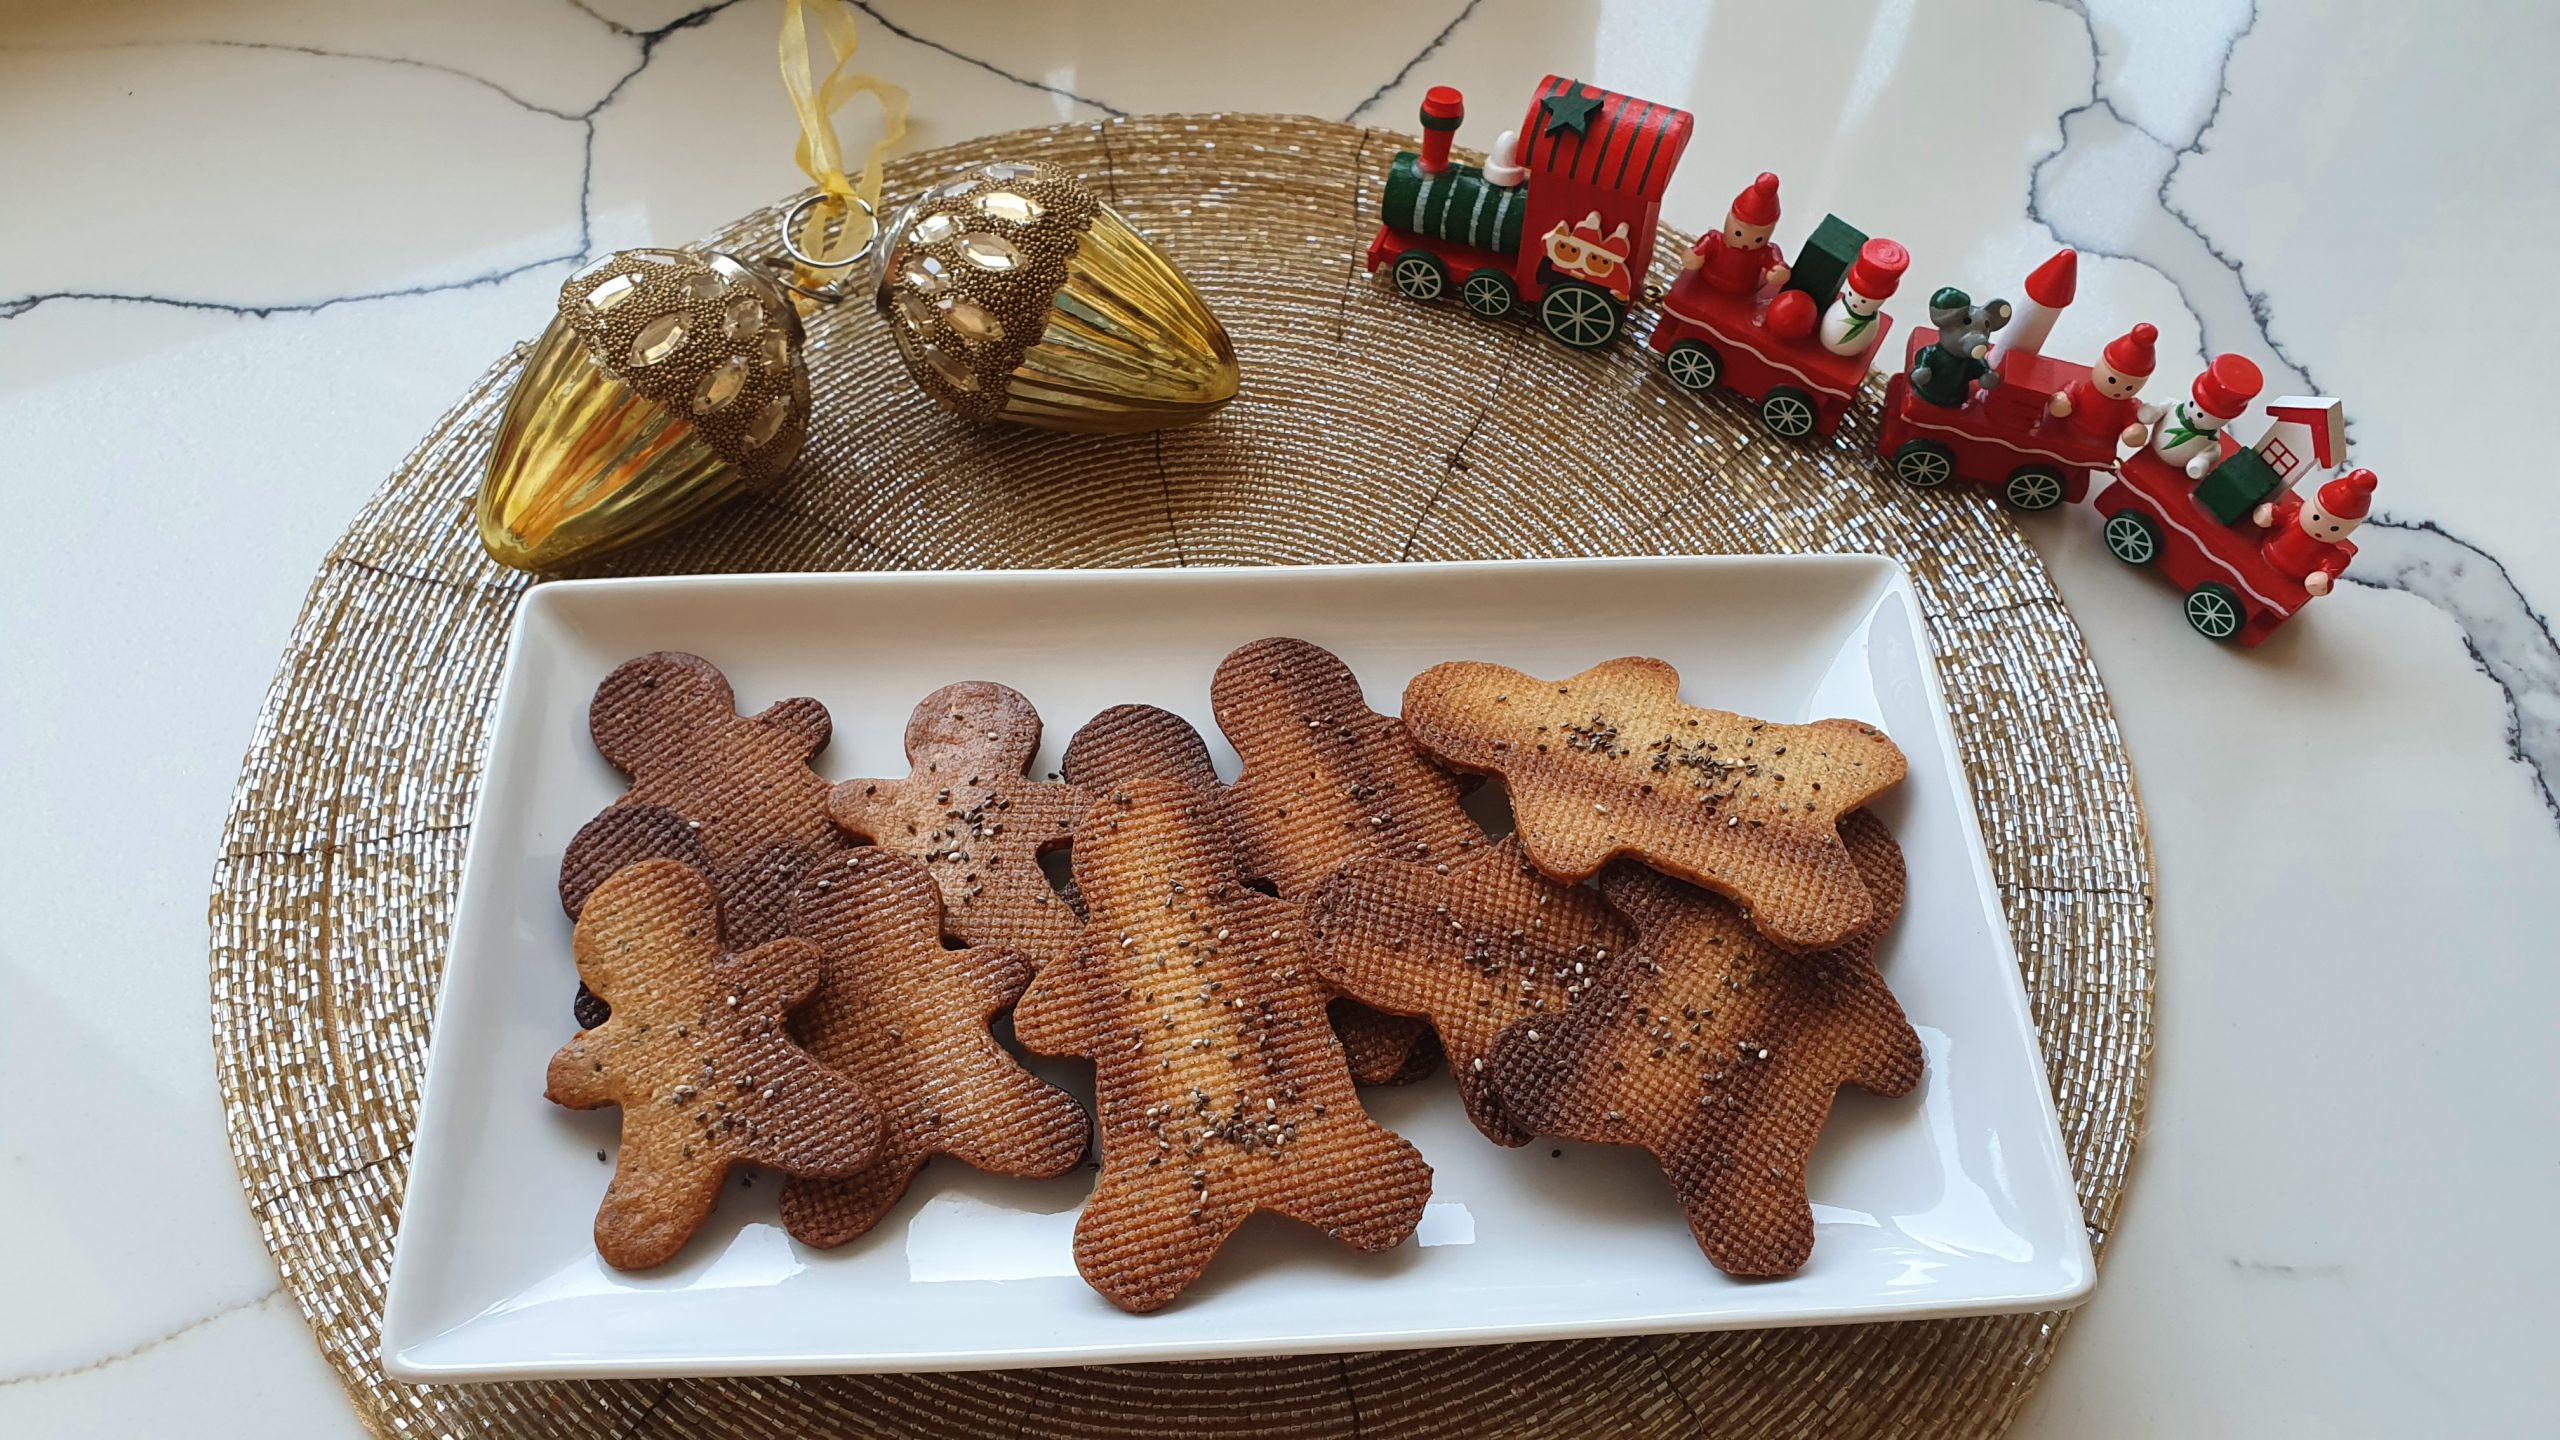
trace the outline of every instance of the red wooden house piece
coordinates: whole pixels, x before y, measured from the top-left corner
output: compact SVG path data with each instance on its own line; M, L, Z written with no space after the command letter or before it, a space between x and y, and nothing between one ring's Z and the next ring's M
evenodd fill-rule
M1367 254L1371 272L1387 266L1399 291L1410 299L1436 299L1455 292L1473 313L1495 318L1525 307L1551 336L1572 348L1598 348L1615 340L1651 263L1660 201L1694 128L1690 113L1551 75L1538 88L1520 130L1502 135L1484 167L1453 163L1448 150L1464 109L1459 91L1435 86L1423 103L1424 147L1397 155L1382 195L1382 223Z

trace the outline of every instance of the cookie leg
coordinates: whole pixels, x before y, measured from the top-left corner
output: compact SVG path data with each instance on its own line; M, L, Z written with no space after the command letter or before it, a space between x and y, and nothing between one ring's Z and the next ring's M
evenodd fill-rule
M1381 1129L1375 1133L1386 1143L1364 1146L1343 1163L1308 1172L1291 1192L1270 1202L1271 1209L1324 1231L1329 1236L1362 1251L1389 1249L1410 1236L1418 1224L1431 1190L1431 1167L1411 1144Z
M1145 1314L1172 1302L1204 1272L1221 1246L1250 1213L1252 1208L1202 1204L1174 1170L1159 1168L1135 1179L1106 1171L1076 1226L1075 1254L1080 1274L1097 1292L1124 1310Z
M660 1145L626 1135L615 1174L598 1210L593 1233L599 1256L617 1269L648 1269L673 1257L712 1214L726 1177L726 1162L697 1163L684 1160L673 1136Z
M813 1248L832 1248L849 1242L868 1232L904 1196L926 1159L906 1146L886 1147L870 1166L853 1176L832 1181L794 1176L786 1179L779 1207L785 1230L794 1239Z
M1735 891L1757 891L1756 895L1735 894L1747 905L1754 928L1778 944L1799 951L1819 950L1839 944L1875 923L1874 899L1844 846L1834 842L1783 858L1784 878L1746 875Z
M1685 1219L1702 1251L1721 1272L1742 1277L1775 1277L1793 1274L1810 1257L1815 1236L1802 1165L1747 1151L1728 1155L1723 1164L1665 1155L1662 1168L1680 1193Z
M1381 1011L1345 996L1332 1001L1327 1012L1355 1082L1366 1085L1384 1085L1400 1082L1428 1025L1424 1019Z

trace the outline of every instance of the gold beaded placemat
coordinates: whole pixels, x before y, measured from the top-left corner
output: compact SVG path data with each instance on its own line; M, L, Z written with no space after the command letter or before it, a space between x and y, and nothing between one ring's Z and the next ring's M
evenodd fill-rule
M808 354L816 408L804 461L782 487L587 573L1376 562L1609 554L1868 551L1901 558L1919 585L2093 1236L2103 1253L2139 1134L2154 1015L2151 871L2140 807L2120 736L2086 646L2036 555L1984 494L1908 492L1876 459L1873 388L1834 441L1803 446L1768 438L1743 405L1680 393L1632 338L1598 354L1570 351L1527 328L1400 300L1361 265L1396 136L1311 119L1161 116L1012 133L909 158L889 173L893 202L954 170L999 158L1047 159L1083 176L1186 269L1231 329L1245 372L1243 396L1205 426L1100 440L960 425L916 393L867 302L812 316ZM273 683L236 791L211 902L211 979L219 1074L242 1182L284 1279L366 1423L378 1433L594 1436L1110 1436L1949 1435L1998 1432L2015 1416L2052 1355L2068 1317L2047 1315L1223 1362L962 1374L418 1387L388 1381L378 1365L379 1325L437 987L507 630L528 580L483 557L470 505L520 350L484 374L371 500L324 561ZM773 211L746 217L711 242L760 257L771 249Z

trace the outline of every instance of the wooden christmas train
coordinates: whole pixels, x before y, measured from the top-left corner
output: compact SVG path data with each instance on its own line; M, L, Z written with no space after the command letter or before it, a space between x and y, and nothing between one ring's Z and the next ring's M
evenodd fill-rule
M2022 306L1942 287L1928 298L1929 325L1911 328L1884 394L1879 446L1897 480L1922 490L1961 481L1991 488L2017 510L2038 511L2088 499L2093 475L2108 481L2095 499L2107 548L2125 563L2153 568L2183 592L2190 626L2210 638L2251 647L2330 587L2357 551L2346 538L2370 510L2373 472L2348 470L2302 497L2294 482L2345 462L2343 411L2327 397L2281 397L2270 404L2267 431L2245 450L2223 430L2246 412L2264 385L2256 366L2237 354L2216 357L2175 406L2142 405L2138 392L2155 367L2156 328L2137 324L2086 365L2043 354L2043 345L2076 290L2076 255L2066 248L2027 277ZM1525 316L1569 348L1601 349L1622 334L1651 269L1660 202L1695 126L1690 113L1551 75L1539 85L1519 130L1501 133L1482 167L1453 161L1450 150L1465 109L1457 90L1434 86L1422 104L1423 145L1391 163L1367 264L1410 300L1454 298L1483 319ZM1790 440L1833 433L1855 400L1894 325L1882 310L1911 263L1905 247L1827 215L1789 265L1771 238L1779 220L1778 176L1762 173L1737 195L1721 226L1696 242L1666 290L1648 340L1671 382L1691 392L1728 391L1754 407L1769 432Z

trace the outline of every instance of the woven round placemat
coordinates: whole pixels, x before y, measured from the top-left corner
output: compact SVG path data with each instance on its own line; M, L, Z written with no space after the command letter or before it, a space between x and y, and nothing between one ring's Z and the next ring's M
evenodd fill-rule
M2106 696L2077 629L2031 548L1984 496L1907 492L1876 461L1872 395L1832 443L1801 447L1766 438L1742 406L1678 393L1636 344L1577 354L1527 330L1397 300L1360 265L1395 135L1277 117L1158 117L1008 134L914 157L891 168L891 198L998 156L1050 160L1086 177L1191 274L1231 329L1246 372L1244 395L1208 425L1154 436L1094 439L960 426L918 395L866 304L814 316L808 353L817 403L807 454L790 483L592 573L1400 561L1592 554L1866 551L1899 556L1917 579L2018 949L2090 1228L2103 1250L2139 1133L2153 1018L2151 875L2139 801ZM1952 1435L1996 1432L2014 1417L2053 1353L2066 1317L2052 1315L1210 1363L939 1375L415 1387L388 1381L377 1362L380 1317L439 975L507 628L528 580L486 560L472 531L471 500L520 350L484 374L366 506L323 563L273 684L237 789L211 903L212 994L220 1081L243 1183L286 1284L367 1424L378 1432L580 1436L1248 1434L1270 1436ZM765 254L772 211L745 218L712 242Z

